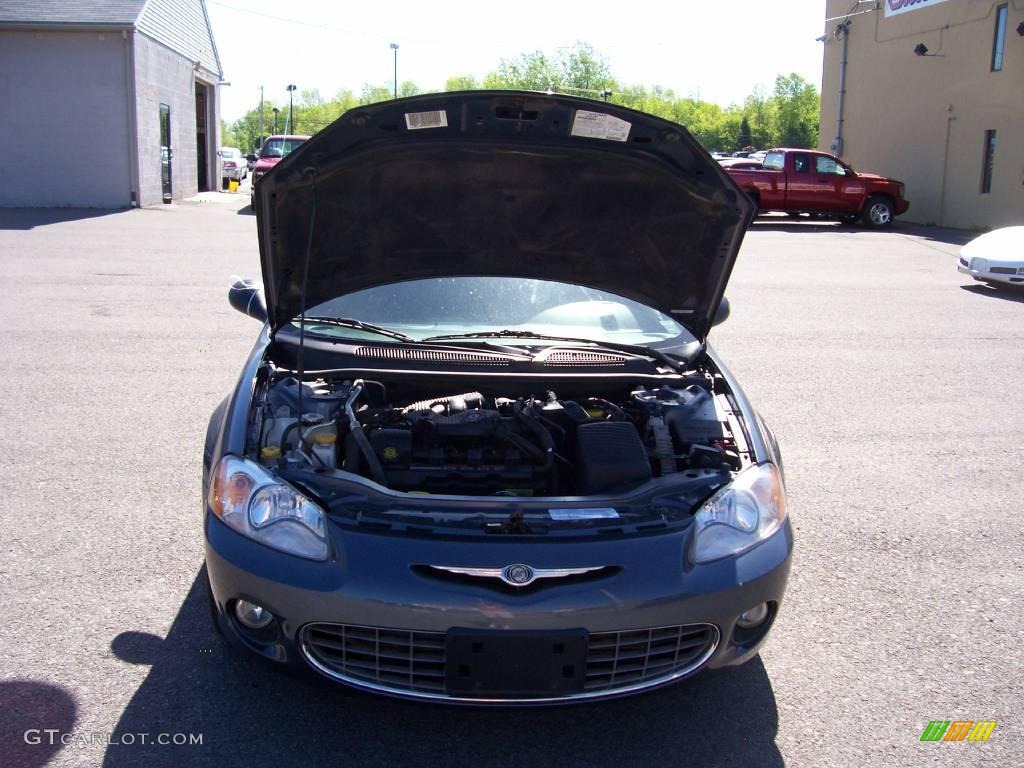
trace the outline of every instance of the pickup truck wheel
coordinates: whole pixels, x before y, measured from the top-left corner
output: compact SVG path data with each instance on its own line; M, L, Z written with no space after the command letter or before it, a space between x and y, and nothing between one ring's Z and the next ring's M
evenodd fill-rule
M893 220L895 213L894 207L892 203L888 198L880 196L872 196L867 202L864 209L863 218L865 224L870 227L877 228L881 228L890 226Z

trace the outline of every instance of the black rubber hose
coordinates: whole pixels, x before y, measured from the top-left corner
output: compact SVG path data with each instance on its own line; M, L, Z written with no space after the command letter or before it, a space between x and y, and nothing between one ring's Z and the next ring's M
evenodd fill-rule
M292 431L298 429L301 421L297 420L283 430L280 441L280 449L282 454L285 454L287 442L288 437Z
M386 475L363 430L362 426L356 417L352 406L364 389L362 380L358 380L353 383L344 407L349 421L350 434L363 454L374 480L382 485L387 485Z
M343 466L346 471L353 473L358 473L360 468L360 462L361 452L353 433L349 432L344 441L344 455Z

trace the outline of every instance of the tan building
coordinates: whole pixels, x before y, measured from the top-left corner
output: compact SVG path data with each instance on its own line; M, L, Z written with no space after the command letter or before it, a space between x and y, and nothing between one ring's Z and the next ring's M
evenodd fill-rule
M903 220L963 228L991 228L1024 223L1024 0L827 0L819 148L839 154L855 168L885 174L904 181L911 208Z

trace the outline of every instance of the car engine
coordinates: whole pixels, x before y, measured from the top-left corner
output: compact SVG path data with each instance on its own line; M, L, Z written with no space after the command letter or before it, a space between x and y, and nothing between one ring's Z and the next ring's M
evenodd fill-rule
M471 391L428 397L411 402L390 402L385 384L366 380L340 381L318 380L301 385L293 375L270 384L254 410L254 436L258 435L260 461L272 465L307 464L317 471L363 475L390 489L412 493L511 496L597 495L623 492L653 479L696 468L738 471L742 460L725 409L709 377L696 376L671 386L636 386L617 393L562 399L550 390L541 396L507 396L493 392Z

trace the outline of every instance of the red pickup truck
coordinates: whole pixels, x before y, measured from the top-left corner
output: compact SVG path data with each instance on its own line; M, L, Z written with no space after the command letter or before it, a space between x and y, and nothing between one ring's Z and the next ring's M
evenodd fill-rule
M760 211L780 211L795 215L809 213L838 219L846 223L853 223L860 219L869 227L885 227L890 225L894 217L906 212L911 204L904 198L904 183L872 173L856 172L848 165L830 154L804 149L772 149L765 154L762 169L754 170L727 167L723 168L757 204Z

